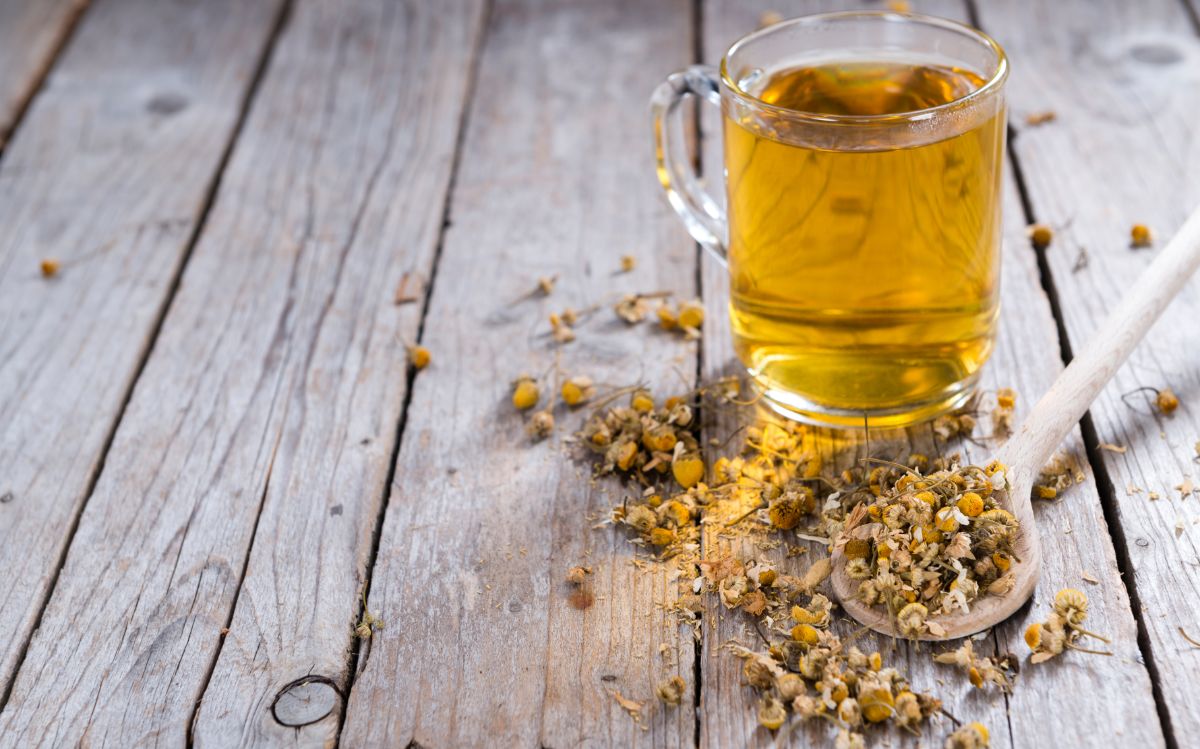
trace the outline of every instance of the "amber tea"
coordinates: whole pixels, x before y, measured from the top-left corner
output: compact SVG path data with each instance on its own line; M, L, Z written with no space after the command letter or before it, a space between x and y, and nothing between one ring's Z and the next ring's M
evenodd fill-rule
M768 391L784 391L816 404L844 411L883 411L921 403L939 404L962 383L971 380L989 355L997 311L1000 228L998 211L1004 120L1000 112L964 133L916 146L843 151L780 141L727 117L725 129L732 327L737 354ZM788 109L820 114L889 115L930 108L960 99L984 83L971 71L928 65L855 62L789 69L769 76L755 93L763 102Z
M846 12L805 17L779 23L746 36L728 50L718 71L698 65L668 77L652 98L659 179L692 236L729 267L731 335L737 355L760 386L767 404L787 416L823 424L897 426L930 418L961 405L970 397L992 346L999 301L1000 190L1005 128L1003 89L1008 64L996 43L975 29L944 19L882 12ZM722 107L726 206L707 195L685 156L681 101L693 95Z

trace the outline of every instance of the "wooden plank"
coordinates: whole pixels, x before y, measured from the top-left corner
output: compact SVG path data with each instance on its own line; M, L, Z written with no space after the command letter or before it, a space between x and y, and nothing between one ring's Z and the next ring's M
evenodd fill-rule
M370 592L370 608L385 621L353 686L342 742L346 746L665 746L693 746L692 634L657 604L674 600L675 586L661 567L634 568L634 548L618 529L590 529L622 496L613 482L589 483L587 466L572 464L563 453L563 439L582 417L557 410L558 432L546 443L531 445L510 402L511 380L523 372L545 375L543 396L552 391L553 369L615 385L643 380L661 392L688 389L696 367L695 345L645 328L630 330L609 309L614 293L665 289L694 294L695 254L654 185L645 98L664 75L687 64L691 50L689 2L504 0L494 8L454 194L452 227L448 230L423 336L444 367L415 383ZM642 731L609 694L652 702L656 683L678 672L690 682L682 707L653 712ZM578 329L578 341L557 349L546 334L549 311L605 305ZM570 605L565 573L577 563L591 566L594 604L582 611ZM547 298L529 297L537 277L559 274L559 288ZM637 270L618 274L621 254L637 256Z
M87 6L89 0L43 0L36 2L25 0L0 0L0 151L2 151L15 124L47 72L61 46L68 36L79 15Z
M287 345L312 356L291 356L294 379L286 400L303 405L303 415L275 420L268 432L278 443L250 558L229 629L192 731L197 746L333 745L342 713L341 695L348 687L349 653L373 536L384 496L407 384L405 340L414 342L440 231L457 134L483 22L485 4L479 0L414 6L414 13L382 0L303 0L296 6L255 104L262 116L252 120L238 145L249 189L264 188L257 204L278 204L279 212L310 218L315 247L271 271L282 280L290 273L309 292ZM281 128L277 113L292 110L330 113L305 129ZM232 238L234 226L219 224L203 239L215 248ZM441 378L455 366L438 352L425 377ZM208 281L217 290L239 271L226 260L221 274ZM407 276L406 294L414 300L397 307L393 298ZM305 700L285 715L282 705L299 693ZM307 160L296 159L315 141L323 146ZM257 329L269 317L257 314L244 322ZM329 682L285 688L313 677ZM255 174L271 171L274 179L262 183Z
M242 105L277 20L280 3L219 2L202 4L132 0L100 3L86 16L6 152L0 178L0 297L4 305L0 334L0 498L0 569L0 694L6 689L55 577L81 505L90 490L118 416L150 342L242 111ZM55 278L42 278L38 264L49 257L62 263Z
M1131 5L1118 2L1017 3L1000 10L981 2L981 23L1007 44L1014 60L1011 102L1018 134L1014 142L1035 218L1056 228L1057 238L1046 253L1070 343L1077 348L1084 342L1129 283L1150 262L1155 250L1132 250L1129 245L1131 224L1147 223L1165 240L1200 199L1194 176L1200 164L1194 144L1200 97L1196 73L1200 50L1191 20L1180 3L1164 0ZM1198 535L1192 501L1174 487L1200 477L1195 444L1200 435L1200 337L1195 322L1200 313L1200 281L1192 280L1091 410L1097 441L1129 447L1125 454L1101 451L1108 500L1119 523L1119 533L1150 644L1150 655L1174 734L1182 746L1200 731L1200 701L1190 684L1200 664L1200 651L1182 638L1180 626L1193 637L1200 635L1200 621L1192 604L1200 588L1192 569L1197 563ZM1146 387L1172 387L1184 403L1174 415L1164 416L1151 409L1152 394L1121 395ZM1055 121L1031 128L1022 117L1045 109L1057 112ZM1087 267L1075 269L1082 248L1086 248Z
M945 701L947 711L962 721L980 720L991 730L993 746L1075 745L1081 736L1119 736L1122 744L1163 745L1146 669L1139 663L1136 629L1125 589L1120 580L1093 478L1085 464L1085 480L1059 503L1037 507L1045 544L1042 576L1033 607L1024 609L977 647L987 652L1018 653L1025 667L1011 698L975 691L957 672L932 663L929 647L891 649L891 641L871 635L858 642L864 650L877 649L907 674L916 688L934 693ZM996 351L984 372L983 390L1013 386L1019 393L1018 418L1035 402L1061 368L1054 320L1039 281L1035 255L1028 249L1020 206L1010 174L1005 187L1006 248L1002 274L1003 310ZM750 644L758 639L741 616L706 617L702 659L701 744L713 747L731 745L770 746L772 734L756 725L752 689L742 685L741 664L719 648L731 638ZM1054 591L1069 586L1086 588L1092 604L1089 620L1097 629L1113 635L1117 657L1028 666L1022 634L1026 624L1043 619ZM834 9L842 4L818 0L753 4L711 0L704 6L705 58L713 62L735 38L755 27L762 12L771 8L789 16ZM724 308L728 288L724 270L705 260L702 286L710 313L706 324L704 374L710 378L736 371ZM968 460L983 460L992 450L965 443L948 448L939 445L926 426L903 432L871 433L871 454L895 457L914 451L930 454L961 449ZM840 471L867 454L862 436L820 430L816 438L828 471ZM791 559L709 533L706 554L733 552L767 557L792 574L801 572L825 551L812 543L810 554ZM952 727L944 721L915 738L893 731L892 746L938 746ZM966 9L955 1L918 3L917 11L963 19ZM829 729L822 724L797 733L793 745L828 742ZM720 153L711 145L717 124L711 119L704 129L706 164L719 163ZM1082 455L1081 439L1076 432L1063 447ZM1086 586L1079 577L1085 571L1103 581L1102 586ZM1122 711L1109 709L1119 701ZM842 626L843 636L854 628ZM950 648L936 645L934 653Z
M184 743L202 692L206 695L193 727L196 744L218 746L284 743L331 745L336 738L353 625L406 389L406 340L415 337L422 305L393 302L403 276L419 300L430 272L482 5L475 0L413 12L381 0L303 0L295 5L223 178L219 194L119 428L59 581L0 723L0 733L27 741L134 745L155 740ZM282 689L308 675L323 681L306 688ZM257 543L249 565L246 556L257 527Z

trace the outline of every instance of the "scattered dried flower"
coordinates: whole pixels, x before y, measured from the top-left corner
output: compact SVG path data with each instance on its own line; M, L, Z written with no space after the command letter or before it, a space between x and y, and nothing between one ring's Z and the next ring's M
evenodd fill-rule
M1004 693L1012 692L1014 670L1011 665L1008 655L995 660L990 657L980 657L974 652L972 640L966 639L958 649L934 655L935 662L956 666L966 674L971 684L977 688L983 688L987 682L999 687Z
M982 723L973 722L957 729L948 736L944 745L945 749L987 749L990 741L990 735L988 730Z
M534 441L538 441L548 438L554 429L555 423L553 415L549 410L541 410L533 414L526 426L526 431Z
M1077 589L1062 589L1055 595L1052 607L1052 612L1044 622L1030 624L1025 633L1025 641L1033 652L1030 661L1035 664L1043 662L1060 654L1066 649L1073 649L1083 652L1107 655L1112 653L1085 649L1076 644L1081 637L1087 636L1109 643L1108 639L1081 628L1087 616L1087 595Z
M564 382L561 388L561 397L564 403L570 407L575 407L584 404L596 394L591 378L581 376L570 378Z
M635 269L637 261L635 257L629 254L621 256L620 261L621 271L628 273Z
M1057 117L1056 113L1052 110L1044 110L1046 111L1035 112L1027 114L1025 120L1027 125L1034 127L1055 121Z
M1027 231L1033 245L1036 249L1043 250L1049 247L1053 239L1053 232L1049 226L1042 224L1033 224Z
M1072 486L1083 482L1086 478L1079 462L1073 454L1065 451L1059 451L1054 454L1049 461L1042 469L1034 486L1033 491L1035 497L1048 500L1057 498Z
M1154 240L1150 228L1146 225L1140 223L1132 225L1130 234L1131 238L1131 248L1142 248L1150 246Z
M771 10L763 12L759 18L759 28L765 28L782 22L784 19L783 15L777 11Z
M582 585L586 580L588 575L592 574L592 569L587 566L574 566L568 570L566 577L567 581L574 585Z
M551 332L555 341L559 343L569 343L575 340L575 333L571 326L576 318L575 312L569 309L563 313L551 313L549 319L551 326Z
M1017 397L1015 390L1008 388L1000 388L996 395L997 404L992 414L993 431L995 435L1007 436L1012 433L1012 428Z
M1165 415L1173 413L1178 407L1180 403L1179 399L1170 388L1163 388L1156 393L1155 404L1158 410Z
M534 407L538 402L540 398L540 392L535 380L527 375L523 375L514 382L512 396L512 402L515 408L519 410L527 410Z
M59 273L61 266L59 260L48 258L42 260L40 263L40 269L43 277L49 278L54 277Z
M413 345L408 348L408 356L409 362L414 369L418 370L422 370L430 364L431 360L431 353L426 347L419 345Z
M544 296L549 296L554 290L558 277L557 275L553 276L543 276L538 278L537 285L538 292Z
M675 675L663 681L657 686L656 693L658 699L668 706L679 706L686 691L686 682L680 675Z
M649 306L644 296L633 294L625 294L614 306L615 313L623 320L630 325L639 323L644 320L649 310Z

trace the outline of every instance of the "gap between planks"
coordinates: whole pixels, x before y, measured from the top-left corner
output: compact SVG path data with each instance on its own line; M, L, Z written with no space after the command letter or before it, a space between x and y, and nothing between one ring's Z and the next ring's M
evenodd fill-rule
M234 144L243 126L252 101L270 56L270 52L286 20L287 10L292 0L283 0L255 65L251 79L239 102L234 124L222 149L209 184L205 188L199 212L167 288L156 312L119 405L101 446L95 467L86 480L82 496L71 518L65 539L31 627L22 642L11 675L0 694L0 714L5 710L26 658L31 642L41 626L47 604L53 595L82 517L104 467L116 433L153 348L192 252L203 230ZM50 58L45 63L33 88L21 103L7 131L0 131L0 165L8 143L17 132L34 99L73 37L92 0L79 0L75 4Z
M288 11L293 0L284 0L256 65L250 83L240 103L234 127L220 156L212 180L206 190L199 216L187 241L182 258L171 279L144 346L138 357L133 374L102 447L97 467L89 479L84 496L73 518L61 553L32 629L23 644L21 653L0 702L0 713L4 710L25 660L31 641L40 627L46 604L53 595L80 521L104 468L115 435L152 351L192 253L205 226L231 153L244 125L250 106L269 61L274 44L286 22ZM212 666L217 661L214 655ZM244 577L245 565L241 570Z
M483 0L480 24L480 32L472 49L464 96L453 153L449 179L443 197L443 210L429 275L421 305L415 343L424 344L425 324L436 285L447 229L451 226L454 189L462 163L463 149L479 75L479 70L495 0ZM397 423L395 440L391 453L389 467L372 533L371 545L366 567L367 573L363 586L362 602L357 609L357 620L361 620L366 611L379 550L383 526L396 478L396 468L408 421L416 372L410 366L407 376L405 396ZM343 708L340 712L337 729L337 739L339 745L348 710L344 708L359 672L370 656L370 639L355 638L350 656L346 683L343 688Z

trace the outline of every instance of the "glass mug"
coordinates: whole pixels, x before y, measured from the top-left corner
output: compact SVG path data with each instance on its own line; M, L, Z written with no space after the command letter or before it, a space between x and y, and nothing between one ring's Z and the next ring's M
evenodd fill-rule
M809 16L773 25L744 37L727 51L719 70L698 65L672 75L653 93L652 110L659 180L692 236L729 268L730 316L735 351L774 410L793 419L824 425L889 427L924 421L965 404L973 395L980 370L992 350L999 305L1001 179L1006 129L1004 94L1008 63L995 41L968 26L937 18L885 12L848 12ZM700 96L723 111L725 208L703 190L686 149L681 102L688 96Z

